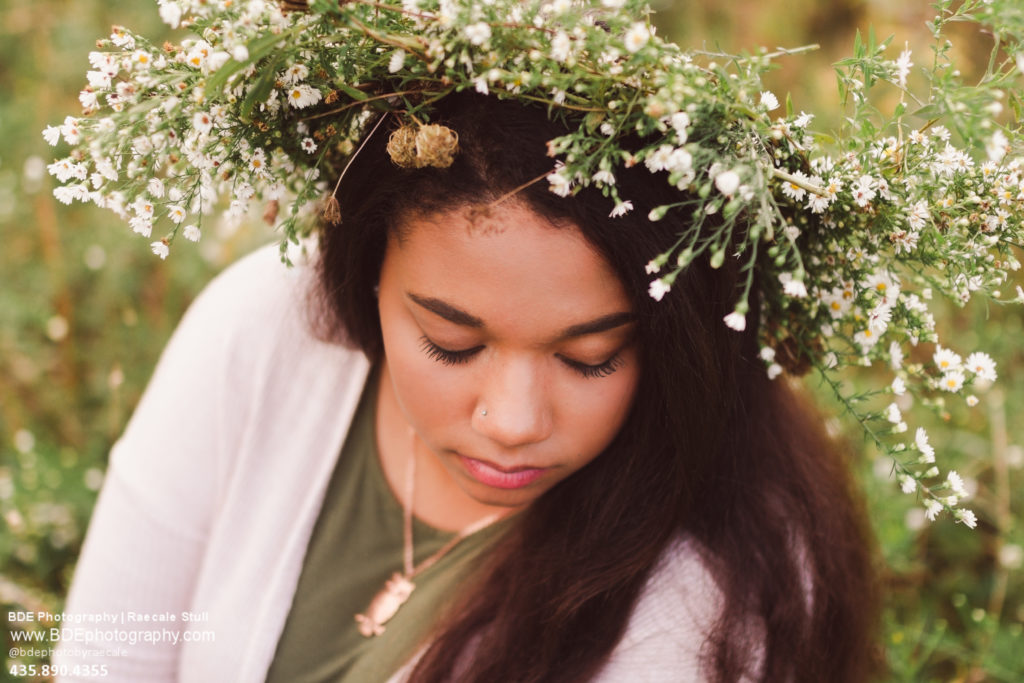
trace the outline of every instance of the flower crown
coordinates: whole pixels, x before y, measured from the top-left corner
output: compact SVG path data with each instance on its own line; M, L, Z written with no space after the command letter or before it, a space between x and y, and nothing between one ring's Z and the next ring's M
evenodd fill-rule
M43 132L49 144L68 143L71 153L48 168L63 184L53 191L60 202L91 201L116 213L145 238L159 232L151 250L164 259L177 236L197 242L214 210L240 218L259 200L284 235L282 250L310 230L330 186L383 112L403 122L387 144L392 160L400 166L447 166L457 151L457 133L430 121L433 104L450 93L467 90L544 105L572 131L548 142L554 168L543 180L559 196L593 185L613 201L612 219L634 209L615 184L617 169L640 165L678 189L678 201L649 210L650 222L672 216L682 227L677 240L649 262L650 296L660 301L688 263L706 258L714 268L737 258L744 284L724 325L745 330L755 273L761 293L761 358L770 377L817 368L881 450L892 457L902 490L920 494L929 519L946 509L967 526L976 526L975 514L959 505L967 493L956 471L942 477L925 429L917 427L912 441L900 407L911 394L941 412L946 394L977 403L972 390L996 380L995 362L981 351L964 358L939 343L928 301L937 293L964 304L977 291L995 298L1021 264L1011 249L1024 239L1024 160L1010 153L1020 149L1020 131L1006 131L989 121L1024 62L1019 43L1024 28L1000 24L998 4L968 0L954 13L945 3L932 25L936 43L930 96L919 101L907 87L913 56L905 49L894 61L885 57L887 44L857 41L854 57L837 65L842 96L853 112L829 154L810 114L777 113L779 102L760 82L773 60L794 51L742 57L684 50L657 37L641 0L484 0L299 0L158 0L161 19L193 34L177 44L156 45L120 26L89 55L88 87L79 94L84 113ZM988 22L1017 61L994 59L980 86L959 87L941 32L946 23L965 18ZM877 408L845 394L833 371L839 367L887 364L892 377ZM889 83L899 102L883 117L868 94L877 83ZM626 149L626 139L645 141L642 149ZM931 357L917 346L935 343ZM328 220L337 205L326 202Z

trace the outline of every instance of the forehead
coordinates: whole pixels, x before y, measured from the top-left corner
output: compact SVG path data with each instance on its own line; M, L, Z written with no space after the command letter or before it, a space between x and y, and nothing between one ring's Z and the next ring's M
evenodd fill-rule
M577 226L567 223L554 224L519 202L507 202L484 213L465 207L425 216L410 216L399 225L398 236L389 240L384 269L407 292L442 299L487 320L498 314L543 322L557 322L558 326L608 313L632 310L619 278L600 253L587 241Z

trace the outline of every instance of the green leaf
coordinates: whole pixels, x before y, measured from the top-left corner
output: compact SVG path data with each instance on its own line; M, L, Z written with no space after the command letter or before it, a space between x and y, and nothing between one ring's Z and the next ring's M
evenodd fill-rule
M277 71L284 59L284 54L279 54L271 59L261 72L258 79L243 101L239 114L242 121L250 121L252 112L256 105L265 101L268 97L277 79Z
M363 101L370 97L366 93L343 82L339 82L335 84L337 88L356 101Z

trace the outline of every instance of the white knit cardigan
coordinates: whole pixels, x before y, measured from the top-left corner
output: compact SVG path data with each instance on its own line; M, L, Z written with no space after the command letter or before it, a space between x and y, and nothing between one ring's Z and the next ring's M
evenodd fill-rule
M70 672L75 665L105 665L106 675L59 677L61 681L99 680L106 683L264 681L293 598L310 534L370 368L363 354L314 338L305 315L313 268L305 264L289 269L280 264L275 247L261 249L225 271L194 302L168 345L132 419L111 454L110 464L75 573L65 613L91 619L100 615L175 615L176 622L70 623L53 661ZM702 680L698 655L721 598L689 540L672 543L636 606L626 631L597 680L602 682L659 683ZM178 641L146 642L144 638L164 631L179 631ZM123 656L82 655L86 647L123 650ZM185 630L202 634L199 642L184 642ZM182 623L185 610L204 620ZM391 679L401 681L409 666Z

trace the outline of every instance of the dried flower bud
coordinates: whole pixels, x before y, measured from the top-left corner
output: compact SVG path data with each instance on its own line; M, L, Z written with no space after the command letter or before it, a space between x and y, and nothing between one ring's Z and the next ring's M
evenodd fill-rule
M341 223L341 216L340 205L336 197L332 194L326 201L322 212L322 216L325 222L330 225L336 225Z
M412 126L402 126L392 133L388 142L387 151L393 162L401 168L414 168L418 167L416 144L417 133Z
M437 168L447 168L452 164L454 157L458 150L458 135L448 127L436 124L430 124L420 128L415 137L416 163L417 167L431 166Z

